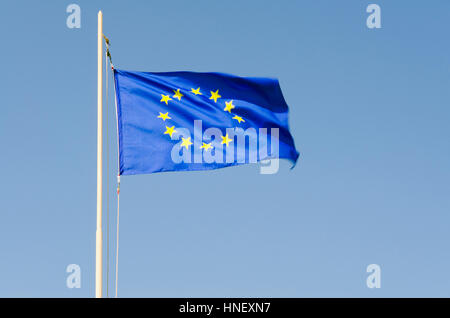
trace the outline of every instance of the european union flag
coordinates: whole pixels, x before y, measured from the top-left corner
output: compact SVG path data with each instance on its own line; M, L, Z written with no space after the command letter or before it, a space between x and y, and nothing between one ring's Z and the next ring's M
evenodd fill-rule
M278 81L274 79L241 77L220 73L171 72L158 73L126 71L114 69L117 108L120 175L127 175L171 171L202 170L215 169L239 164L252 163L271 158L284 158L296 163L299 155L288 127L288 107L283 97Z

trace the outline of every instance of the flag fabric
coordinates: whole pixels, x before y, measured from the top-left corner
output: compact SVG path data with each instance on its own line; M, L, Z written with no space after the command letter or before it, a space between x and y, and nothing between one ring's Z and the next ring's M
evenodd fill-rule
M118 126L119 170L120 175L128 175L172 171L207 170L248 163L254 163L268 159L283 158L289 160L295 165L299 155L288 127L288 108L281 91L278 80L266 78L240 77L222 73L168 72L139 72L114 69L114 75Z

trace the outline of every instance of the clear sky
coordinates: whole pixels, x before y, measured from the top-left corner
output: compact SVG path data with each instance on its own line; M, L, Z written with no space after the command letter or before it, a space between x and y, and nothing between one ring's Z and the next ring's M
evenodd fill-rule
M450 296L450 197L449 92L450 45L448 39L450 1L122 1L3 1L0 13L1 59L2 63L0 137L2 147L0 185L0 296L53 297L90 297L94 295L96 205L97 11L104 12L104 31L112 43L113 61L117 68L146 71L219 71L238 75L278 77L290 110L290 128L301 156L295 170L285 161L276 175L260 175L257 166L250 165L203 172L184 172L122 177L119 295L130 297L251 297L338 297ZM109 157L108 188L111 235L111 270L114 266L116 143L115 116L112 102L107 109ZM381 289L366 288L366 267L371 263L381 265ZM373 2L381 6L382 29L368 29L366 7ZM81 289L66 288L66 265L74 263L81 267ZM81 29L68 29L66 7L73 2L81 6ZM104 225L107 220L105 193Z

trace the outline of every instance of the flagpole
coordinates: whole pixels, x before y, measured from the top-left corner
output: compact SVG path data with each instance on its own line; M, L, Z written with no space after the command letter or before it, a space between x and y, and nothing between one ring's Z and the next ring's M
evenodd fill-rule
M103 33L102 28L102 13L100 10L98 13L98 104L98 119L97 142L97 217L96 240L96 270L95 275L96 279L95 284L95 292L96 298L102 298L102 277L103 273L102 269L102 138L103 122L102 99L102 71L103 67L102 56L103 58L102 49L102 37Z

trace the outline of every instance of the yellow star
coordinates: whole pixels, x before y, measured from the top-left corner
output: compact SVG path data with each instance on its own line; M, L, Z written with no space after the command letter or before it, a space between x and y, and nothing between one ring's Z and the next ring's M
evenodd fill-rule
M164 113L164 114L160 112L159 111L159 116L156 118L160 118L163 119L164 122L166 119L171 119L171 118L168 114L168 112Z
M185 146L187 150L189 147L189 146L193 144L190 140L190 137L186 138L186 139L182 137L182 142L181 147Z
M205 149L205 151L207 151L212 148L212 147L211 143L207 144L209 143L204 143L203 141L203 145L199 148L201 149Z
M179 101L181 101L181 97L184 96L180 91L180 89L176 89L178 90L173 90L175 94L173 96L174 98L178 98Z
M235 119L239 122L239 123L244 122L246 121L241 117L237 115L236 115L232 118Z
M232 112L230 111L236 107L233 105L233 100L232 100L228 102L225 102L226 106L224 109L224 111L228 111L230 113Z
M232 140L233 139L228 138L228 134L224 135L226 136L221 136L222 140L221 144L226 144L227 147L228 145Z
M172 139L172 134L176 132L178 132L173 128L175 128L174 126L170 127L166 126L166 132L165 130L164 134L169 134Z
M218 101L216 100L222 96L218 94L218 91L220 90L216 90L216 92L210 91L211 93L211 97L208 99L212 99L216 102Z
M200 87L196 88L198 89L191 88L191 92L195 94L196 95L202 95L202 93L200 91Z
M169 95L165 95L161 94L162 98L160 101L161 102L165 102L166 104L167 105L168 105L168 101L172 100Z

